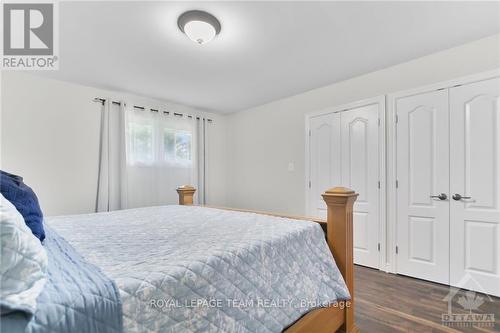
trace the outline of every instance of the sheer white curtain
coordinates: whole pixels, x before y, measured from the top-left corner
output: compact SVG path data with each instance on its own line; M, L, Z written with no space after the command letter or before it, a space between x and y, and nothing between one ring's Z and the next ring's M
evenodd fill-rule
M177 186L187 184L198 186L198 133L195 117L184 116L178 116L160 111L153 111L147 109L130 108L126 114L126 148L127 200L128 208L177 203L177 194L175 190Z
M207 131L208 123L205 118L166 112L146 107L140 108L122 103L111 103L107 99L102 108L99 170L96 212L130 208L159 205L174 204L178 202L176 187L187 184L195 186L198 190L195 196L196 203L206 203L206 180L208 158L206 158L208 150Z

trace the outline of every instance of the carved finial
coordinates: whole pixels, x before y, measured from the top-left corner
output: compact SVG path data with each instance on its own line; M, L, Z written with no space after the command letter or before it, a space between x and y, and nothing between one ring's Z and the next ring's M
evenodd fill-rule
M355 193L355 191L345 187L335 187L325 191L325 194L348 195L354 195Z
M183 185L176 188L177 192L179 195L179 204L182 205L192 205L194 201L193 200L194 194L196 190L193 186L187 185Z

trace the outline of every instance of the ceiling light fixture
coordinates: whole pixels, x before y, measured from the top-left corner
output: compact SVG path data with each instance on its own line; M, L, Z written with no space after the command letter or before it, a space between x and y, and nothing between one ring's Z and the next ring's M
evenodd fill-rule
M197 10L193 10L183 13L178 19L178 26L180 30L184 33L193 41L199 44L203 44L207 43L212 40L215 36L219 34L221 30L221 25L217 18L209 13L203 11Z

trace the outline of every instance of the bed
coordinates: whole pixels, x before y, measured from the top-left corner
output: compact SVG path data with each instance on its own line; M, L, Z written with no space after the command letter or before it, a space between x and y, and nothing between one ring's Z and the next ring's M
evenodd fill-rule
M33 317L24 319L17 314L2 319L2 327L28 332L98 332L190 332L334 332L340 329L350 332L358 332L354 322L354 301L352 249L352 205L357 195L351 190L340 188L329 190L323 195L328 207L328 220L324 221L219 208L192 206L192 197L195 190L191 187L180 187L178 191L180 205L151 207L102 213L46 218L47 238L45 242L49 256L49 278L46 287L40 296L37 311Z

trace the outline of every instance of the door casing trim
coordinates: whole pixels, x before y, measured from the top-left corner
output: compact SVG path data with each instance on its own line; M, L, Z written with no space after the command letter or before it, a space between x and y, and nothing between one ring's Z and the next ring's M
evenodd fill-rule
M378 133L379 145L379 179L380 183L379 198L379 214L378 218L379 226L378 226L380 247L378 265L378 269L386 270L386 255L387 251L386 244L386 223L383 223L386 219L386 145L386 98L385 94L378 96L338 106L329 107L321 110L308 113L305 116L305 169L305 180L304 184L305 192L305 209L306 215L309 215L310 209L309 199L310 191L309 187L310 173L310 138L309 134L310 128L310 120L312 118L329 114L343 112L368 105L379 104L379 114L380 124Z

